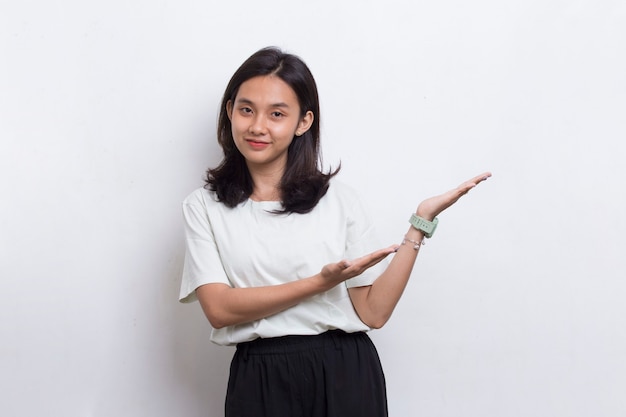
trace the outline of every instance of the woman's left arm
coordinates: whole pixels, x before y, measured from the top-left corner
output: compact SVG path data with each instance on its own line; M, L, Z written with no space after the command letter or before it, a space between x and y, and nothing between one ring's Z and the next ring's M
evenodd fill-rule
M380 328L388 321L407 284L420 248L414 249L416 242L422 242L424 235L422 231L410 227L405 237L407 244L401 245L386 269L371 286L349 288L349 292L352 303L361 320L371 328ZM440 195L426 199L418 206L416 214L425 219L431 221L443 211L455 203L477 185L491 176L488 171L463 183L454 189Z

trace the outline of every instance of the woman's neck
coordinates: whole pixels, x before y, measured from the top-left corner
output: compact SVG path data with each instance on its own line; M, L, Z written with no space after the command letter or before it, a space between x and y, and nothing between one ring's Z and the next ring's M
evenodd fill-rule
M272 171L268 170L260 170L249 167L249 171L253 181L253 191L249 198L255 201L280 201L282 200L280 188L280 184L284 170L284 169Z

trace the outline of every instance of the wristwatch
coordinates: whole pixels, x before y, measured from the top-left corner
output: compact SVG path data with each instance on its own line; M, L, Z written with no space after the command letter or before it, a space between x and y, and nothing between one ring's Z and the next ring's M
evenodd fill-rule
M423 232L425 237L428 238L432 237L437 227L438 223L438 219L435 217L432 222L425 219L413 213L409 221L414 228Z

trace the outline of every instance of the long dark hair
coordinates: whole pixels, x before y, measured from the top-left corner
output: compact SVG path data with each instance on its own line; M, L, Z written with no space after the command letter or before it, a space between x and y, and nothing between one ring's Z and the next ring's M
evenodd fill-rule
M285 53L273 46L259 50L251 56L239 67L230 80L223 95L217 128L218 140L225 156L217 168L207 170L205 187L215 192L219 201L232 208L248 199L253 191L253 183L245 159L236 147L232 136L231 123L226 110L228 101L234 101L241 85L253 77L271 74L280 78L292 88L298 99L302 118L310 110L314 115L313 124L302 136L295 136L289 147L286 168L280 183L283 209L276 213L307 213L311 211L328 190L330 178L337 174L340 168L328 173L321 172L319 99L314 77L305 63L297 56Z

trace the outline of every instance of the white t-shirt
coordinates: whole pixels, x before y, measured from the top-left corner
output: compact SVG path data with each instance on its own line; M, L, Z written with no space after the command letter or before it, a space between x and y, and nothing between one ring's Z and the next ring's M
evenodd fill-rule
M280 284L312 276L320 272L324 265L362 256L380 248L370 220L353 190L336 180L332 180L327 193L309 214L272 215L271 210L281 209L281 202L256 202L250 199L231 209L216 200L214 193L200 187L184 200L183 209L186 226L186 253L180 295L180 302L196 301L195 291L199 286L210 283L223 283L233 287L254 287ZM362 274L326 292L312 297L286 310L260 320L213 330L210 340L221 345L230 345L255 339L291 335L314 335L334 328L350 332L369 330L356 314L346 288L371 285L387 266L384 260Z

